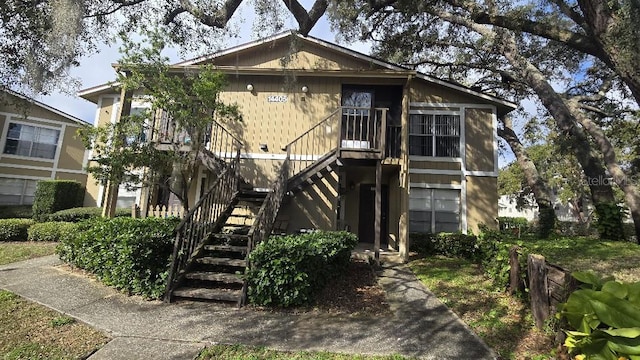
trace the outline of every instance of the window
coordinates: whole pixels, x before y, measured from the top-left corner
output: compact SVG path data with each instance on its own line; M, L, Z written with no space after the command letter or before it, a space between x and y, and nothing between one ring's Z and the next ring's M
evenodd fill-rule
M460 194L459 190L438 189L412 188L410 198L410 221L409 228L410 232L434 233L445 232L455 232L460 230Z
M37 180L6 178L0 178L0 204L11 205L29 205L33 203Z
M6 142L4 152L6 154L47 159L54 159L60 135L60 131L55 129L46 128L14 123L9 123Z
M460 115L430 114L412 114L410 117L410 155L437 157L460 157Z

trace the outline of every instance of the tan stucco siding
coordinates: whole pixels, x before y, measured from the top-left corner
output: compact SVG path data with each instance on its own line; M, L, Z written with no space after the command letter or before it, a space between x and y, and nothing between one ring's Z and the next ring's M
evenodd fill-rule
M334 230L336 227L336 218L338 191L338 173L332 172L301 191L296 193L291 199L285 201L280 211L278 216L280 220L288 221L287 232L293 232L303 229L309 228L327 230Z
M96 181L96 180L92 174L88 174L86 184L86 192L83 205L86 207L95 207L99 206L98 201L98 197L100 185Z
M428 161L410 160L409 167L413 169L425 169L442 170L446 170L461 171L461 162L448 162Z
M222 66L231 66L248 67L281 69L279 68L296 69L337 70L359 70L378 69L380 67L372 63L332 51L332 50L308 44L291 44L288 40L275 43L271 43L244 51L221 57L214 60L215 65ZM295 47L298 45L303 45L298 48Z
M80 138L76 133L79 128L73 127L66 127L65 132L63 135L63 145L60 151L60 155L58 163L58 169L77 170L83 170L83 163L85 152L85 148Z
M220 97L225 103L237 103L244 120L240 123L228 123L224 125L245 143L244 153L262 153L258 144L267 144L268 149L267 153L284 154L282 147L321 121L339 106L340 83L334 79L318 78L298 78L296 83L287 85L282 77L257 77L243 76L232 80L227 89ZM324 150L320 155L335 147L336 143L332 143L330 136L316 137L317 141L322 142ZM337 126L322 129L326 135L337 134ZM287 98L282 102L269 101L269 96L279 96ZM304 84L310 89L307 94L302 93L301 88ZM247 84L252 84L254 88L253 92L246 91Z
M443 103L478 103L477 99L446 87L428 83L424 81L417 80L411 82L410 97L411 102Z
M18 120L26 117L51 120L68 124L74 126L79 126L78 123L64 116L33 104L9 94L3 93L0 96L0 112L3 112L13 114L12 117ZM51 126L51 123L47 122L42 122L31 119L27 121L37 124L47 126Z
M465 133L466 143L466 169L472 171L494 171L494 152L498 149L494 149L494 140L493 117L491 109L466 109Z
M114 106L115 101L115 97L101 97L101 106L98 111L98 126L103 126L109 124L114 115L117 110Z
M21 167L25 166L44 167L53 167L54 159L44 159L21 157L12 157L16 155L8 155L2 154L2 157L0 157L0 164L3 164L10 165L8 164L17 165Z
M468 176L466 179L467 188L466 192L467 206L467 211L468 231L478 234L478 225L485 224L491 227L495 227L498 214L498 202L497 181L497 177L478 177Z
M410 183L435 184L440 184L447 185L445 184L460 185L461 183L461 175L451 175L429 174L421 174L412 173L410 176Z
M56 177L54 177L58 180L71 180L76 181L80 183L84 186L86 186L87 182L87 175L83 174L69 173L65 173L64 171L60 171L56 173Z
M41 170L27 169L7 167L0 164L0 174L4 174L13 175L17 177L20 176L32 177L43 178L51 178L51 170Z

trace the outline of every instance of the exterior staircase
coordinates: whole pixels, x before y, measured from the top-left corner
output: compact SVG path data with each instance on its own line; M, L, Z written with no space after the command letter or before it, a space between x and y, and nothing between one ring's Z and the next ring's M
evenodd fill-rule
M343 165L338 156L338 150L334 149L323 156L312 164L290 178L287 187L288 191L297 192L301 190L306 186L312 184L326 175L336 170L338 167Z
M242 277L247 265L248 247L250 240L249 233L257 215L268 193L242 190L237 195L234 206L228 215L224 223L217 232L210 234L199 252L194 255L191 266L184 272L184 279L179 286L173 292L172 296L176 299L205 300L240 303L242 301L244 281Z

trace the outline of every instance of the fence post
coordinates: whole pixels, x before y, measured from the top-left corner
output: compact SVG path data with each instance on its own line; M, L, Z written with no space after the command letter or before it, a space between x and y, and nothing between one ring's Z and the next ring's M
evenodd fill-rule
M516 294L520 290L522 290L523 285L521 277L520 278L521 271L519 259L519 255L520 247L516 246L510 247L509 254L510 275L509 292L511 295Z
M134 218L140 218L140 210L137 204L133 203L132 206L131 213L131 217Z
M536 254L529 254L528 259L529 287L533 318L538 329L542 329L550 311L550 307L547 278L547 271L544 257Z

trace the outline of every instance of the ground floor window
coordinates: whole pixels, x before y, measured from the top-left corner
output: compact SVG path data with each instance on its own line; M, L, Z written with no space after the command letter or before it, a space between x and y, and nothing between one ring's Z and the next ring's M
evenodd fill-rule
M33 204L37 180L13 178L6 178L0 177L0 204L9 205L29 205Z
M447 189L411 188L410 201L410 217L409 232L431 233L448 232L455 232L460 231L460 191Z

